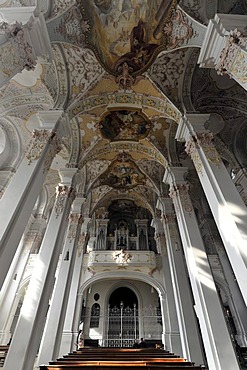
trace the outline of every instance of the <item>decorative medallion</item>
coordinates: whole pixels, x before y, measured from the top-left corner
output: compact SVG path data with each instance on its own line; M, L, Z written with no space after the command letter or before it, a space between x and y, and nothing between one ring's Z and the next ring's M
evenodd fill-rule
M169 42L168 46L173 49L178 47L187 42L193 35L193 27L189 24L189 20L181 10L178 9L173 12L171 17L168 23L165 24L163 30L164 34L169 38Z

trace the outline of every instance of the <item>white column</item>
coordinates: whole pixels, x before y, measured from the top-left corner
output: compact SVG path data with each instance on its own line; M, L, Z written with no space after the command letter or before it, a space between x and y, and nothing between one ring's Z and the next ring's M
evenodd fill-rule
M0 88L13 77L24 69L30 70L34 69L38 59L48 61L50 62L53 58L53 54L45 20L43 14L39 12L37 16L35 12L35 8L31 7L25 7L21 8L0 8L0 51L1 55L0 64ZM24 22L27 23L23 25Z
M80 316L82 301L82 296L79 292L80 284L81 270L83 261L83 257L85 252L85 243L87 239L88 225L90 218L84 218L81 230L81 234L78 241L78 250L76 256L72 279L71 290L70 288L69 297L65 319L62 336L60 349L59 356L69 353L71 351L76 349L76 340L78 332L79 326Z
M247 305L247 210L246 205L239 194L232 180L212 142L213 135L205 130L204 125L209 119L209 115L199 114L189 114L181 119L176 136L177 140L186 142L187 151L190 155L194 163L199 178L213 215L227 253L246 305Z
M22 235L24 231L31 213L44 182L52 160L60 149L60 144L58 136L55 132L59 130L60 119L62 111L55 111L43 112L39 114L41 121L41 128L34 130L33 134L33 138L30 143L29 147L20 165L0 200L0 212L3 216L0 225L0 288L1 288L10 266Z
M162 332L162 344L163 344L165 349L170 351L171 349L171 345L169 333L167 336L167 331L170 330L170 327L168 319L167 301L166 297L162 294L160 292L159 297L161 310L162 320L163 329Z
M167 245L164 233L164 229L160 219L154 218L152 222L152 226L155 227L155 239L161 255L162 261L162 269L164 276L164 283L167 299L163 302L167 304L166 311L162 320L164 323L164 340L165 348L171 352L173 352L178 355L183 356L182 352L182 348L177 315L175 303L174 294L171 275L171 271L168 258L167 249Z
M74 194L72 183L75 174L77 170L72 168L67 168L59 171L62 180L57 189L57 194L54 206L49 221L42 243L40 250L22 307L19 318L5 362L3 369L6 370L12 369L19 370L32 370L39 345L51 294L54 286L56 269L61 251L69 213Z
M37 360L37 365L47 364L52 360L56 360L58 356L65 317L68 301L76 255L78 239L79 239L82 221L81 208L85 198L81 198L77 197L73 202L70 214L66 238L64 245L60 264L53 293L42 339Z
M46 221L43 219L39 219L37 223L34 221L31 227L28 226L19 244L18 249L10 268L6 278L2 289L0 293L0 344L7 344L11 336L10 330L19 301L18 291L20 287L20 283L23 277L24 272L30 255L30 251L34 248L38 248L40 246L43 236L43 231L46 225ZM36 229L35 225L38 226Z
M185 260L182 251L181 243L178 231L175 212L173 208L172 201L170 198L160 198L157 205L163 214L163 224L166 241L167 252L171 274L172 288L174 293L176 309L178 320L179 329L182 346L182 356L189 361L194 362L199 365L204 363L204 357L201 346L201 342L199 330L195 315L193 299L190 286L189 284L188 275L185 265Z
M216 14L214 18L209 21L204 39L198 60L200 67L207 68L215 68L218 74L226 74L237 81L244 89L247 89L246 73L247 55L247 36L243 36L246 34L247 15L225 14Z
M235 369L240 369L226 323L207 257L204 245L197 222L192 203L188 192L189 188L188 184L184 181L184 175L187 169L180 167L171 167L166 170L164 178L164 182L170 184L170 195L173 200L186 261L194 298L195 302L195 310L199 321L208 364L210 370Z

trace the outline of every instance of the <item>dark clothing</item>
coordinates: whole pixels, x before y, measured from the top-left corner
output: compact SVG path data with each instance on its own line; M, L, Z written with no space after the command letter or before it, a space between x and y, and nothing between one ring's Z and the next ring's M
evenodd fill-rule
M146 348L146 344L144 340L141 340L139 344L139 348Z

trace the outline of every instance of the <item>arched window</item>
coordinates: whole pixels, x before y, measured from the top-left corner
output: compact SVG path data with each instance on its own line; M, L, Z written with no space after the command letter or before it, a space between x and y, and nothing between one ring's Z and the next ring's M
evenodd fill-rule
M92 305L91 311L90 324L90 328L94 328L99 327L100 311L100 305L97 303L96 303Z

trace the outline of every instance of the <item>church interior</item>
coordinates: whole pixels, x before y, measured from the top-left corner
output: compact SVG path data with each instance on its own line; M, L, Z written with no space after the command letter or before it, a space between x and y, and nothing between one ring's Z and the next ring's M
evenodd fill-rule
M169 368L164 361L160 364L151 357L151 353L170 354L171 369L239 370L247 368L247 85L247 0L0 0L0 366L3 370L68 369L99 368L94 363L97 356L105 356L108 362L125 351L128 360L137 361L132 348L144 337L146 347L142 354L146 369ZM71 366L54 361L82 349L90 362ZM182 361L175 366L171 354L176 354ZM136 362L130 366L132 370L144 368ZM103 368L115 370L109 364Z

